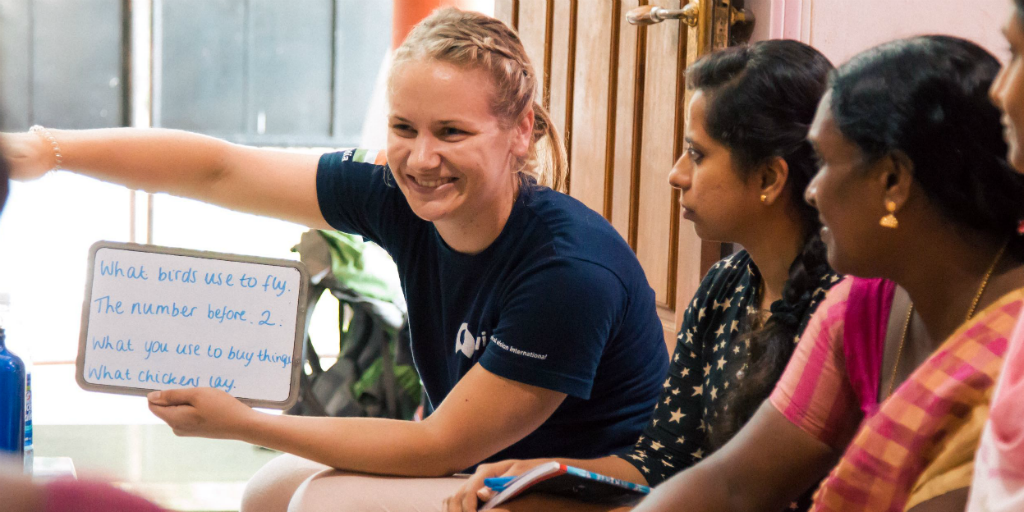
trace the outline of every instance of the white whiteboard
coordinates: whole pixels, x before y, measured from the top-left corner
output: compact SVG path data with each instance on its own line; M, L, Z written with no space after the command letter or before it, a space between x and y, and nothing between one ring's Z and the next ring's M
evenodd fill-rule
M253 406L287 409L297 400L306 314L307 274L300 262L213 253L135 244L98 242L91 247L76 374L79 385L89 391L141 395L153 390L198 387L217 387Z

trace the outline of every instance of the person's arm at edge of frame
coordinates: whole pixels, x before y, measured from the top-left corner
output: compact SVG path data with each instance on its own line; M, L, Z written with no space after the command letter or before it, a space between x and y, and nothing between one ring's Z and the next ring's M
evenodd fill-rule
M211 137L177 130L115 128L90 130L63 130L47 129L57 142L62 156L61 168L100 180L150 192L162 192L203 201L239 211L278 218L315 228L330 229L319 210L316 187L316 175L320 155L298 153L242 146ZM40 177L57 165L55 152L43 133L4 133L1 140L14 180L30 180Z
M791 422L770 403L766 401L734 438L708 458L660 485L634 510L638 512L649 512L687 509L691 510L736 512L745 511L782 510L825 476L838 459L839 454L830 447L802 430Z
M435 411L423 422L368 418L323 418L270 415L254 411L224 392L208 388L164 391L158 396L150 394L150 409L173 428L177 435L235 439L279 450L344 470L401 476L440 476L449 475L477 463L520 440L540 426L564 400L566 394L521 383L492 374L478 364L465 375Z

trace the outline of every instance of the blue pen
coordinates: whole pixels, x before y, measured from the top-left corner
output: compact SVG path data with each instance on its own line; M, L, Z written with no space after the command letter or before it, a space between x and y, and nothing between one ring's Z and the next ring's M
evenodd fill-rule
M484 481L484 485L496 492L500 492L504 490L508 484L517 478L516 476L509 476L505 477L487 478Z

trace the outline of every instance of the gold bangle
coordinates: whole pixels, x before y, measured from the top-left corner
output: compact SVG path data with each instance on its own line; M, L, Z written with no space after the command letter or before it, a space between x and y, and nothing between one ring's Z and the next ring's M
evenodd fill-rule
M30 132L36 133L49 143L52 147L55 160L55 165L49 170L52 171L57 170L61 168L63 162L62 153L55 137L45 128L39 125L34 125L30 128Z

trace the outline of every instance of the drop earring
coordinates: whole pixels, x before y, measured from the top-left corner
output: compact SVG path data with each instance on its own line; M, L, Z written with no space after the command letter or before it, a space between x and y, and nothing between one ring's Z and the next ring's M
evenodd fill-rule
M882 227L893 229L898 228L899 223L894 214L896 210L896 202L887 199L885 206L888 213L887 215L882 217L879 223Z

